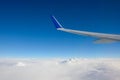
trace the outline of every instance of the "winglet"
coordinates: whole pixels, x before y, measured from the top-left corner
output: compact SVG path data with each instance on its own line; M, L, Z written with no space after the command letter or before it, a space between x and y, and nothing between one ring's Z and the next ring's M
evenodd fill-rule
M64 28L62 26L54 16L52 15L51 17L52 21L57 29Z

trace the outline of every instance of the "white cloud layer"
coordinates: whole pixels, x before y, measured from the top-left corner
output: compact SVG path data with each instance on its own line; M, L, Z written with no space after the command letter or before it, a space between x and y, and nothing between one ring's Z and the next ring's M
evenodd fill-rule
M0 59L0 80L120 80L120 59L67 59L69 60L61 59L53 59L47 60L29 59Z

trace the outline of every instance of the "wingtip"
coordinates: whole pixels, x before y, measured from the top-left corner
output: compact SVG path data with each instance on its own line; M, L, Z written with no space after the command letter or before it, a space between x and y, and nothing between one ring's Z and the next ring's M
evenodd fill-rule
M51 18L54 18L54 15L50 15Z
M59 22L55 17L56 16L52 15L51 16L52 21L57 29L57 30L61 28L63 28L61 24Z

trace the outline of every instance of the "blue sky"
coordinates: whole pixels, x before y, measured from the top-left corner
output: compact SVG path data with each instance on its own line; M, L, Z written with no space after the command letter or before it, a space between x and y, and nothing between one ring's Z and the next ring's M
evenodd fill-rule
M105 33L120 34L120 5L120 1L116 0L69 0L71 1L65 0L28 0L30 1L24 0L14 0L10 1L4 0L5 1L0 1L0 57L28 57L39 58L43 58L70 57L85 57L90 58L103 57L101 58L108 57L115 57L119 58L120 56L120 43L104 44L94 44L93 41L97 39L89 37L88 37L71 34L58 31L55 29L53 23L52 23L49 15L54 14L64 27L73 29L82 30L88 31Z

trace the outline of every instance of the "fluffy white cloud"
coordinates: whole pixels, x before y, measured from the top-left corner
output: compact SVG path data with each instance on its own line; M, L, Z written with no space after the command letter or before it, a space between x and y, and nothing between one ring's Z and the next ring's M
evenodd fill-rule
M47 60L29 59L0 59L0 80L120 80L120 59L66 59L68 60L62 59L53 59Z
M15 65L21 67L27 66L26 65L26 64L22 62L19 62Z

